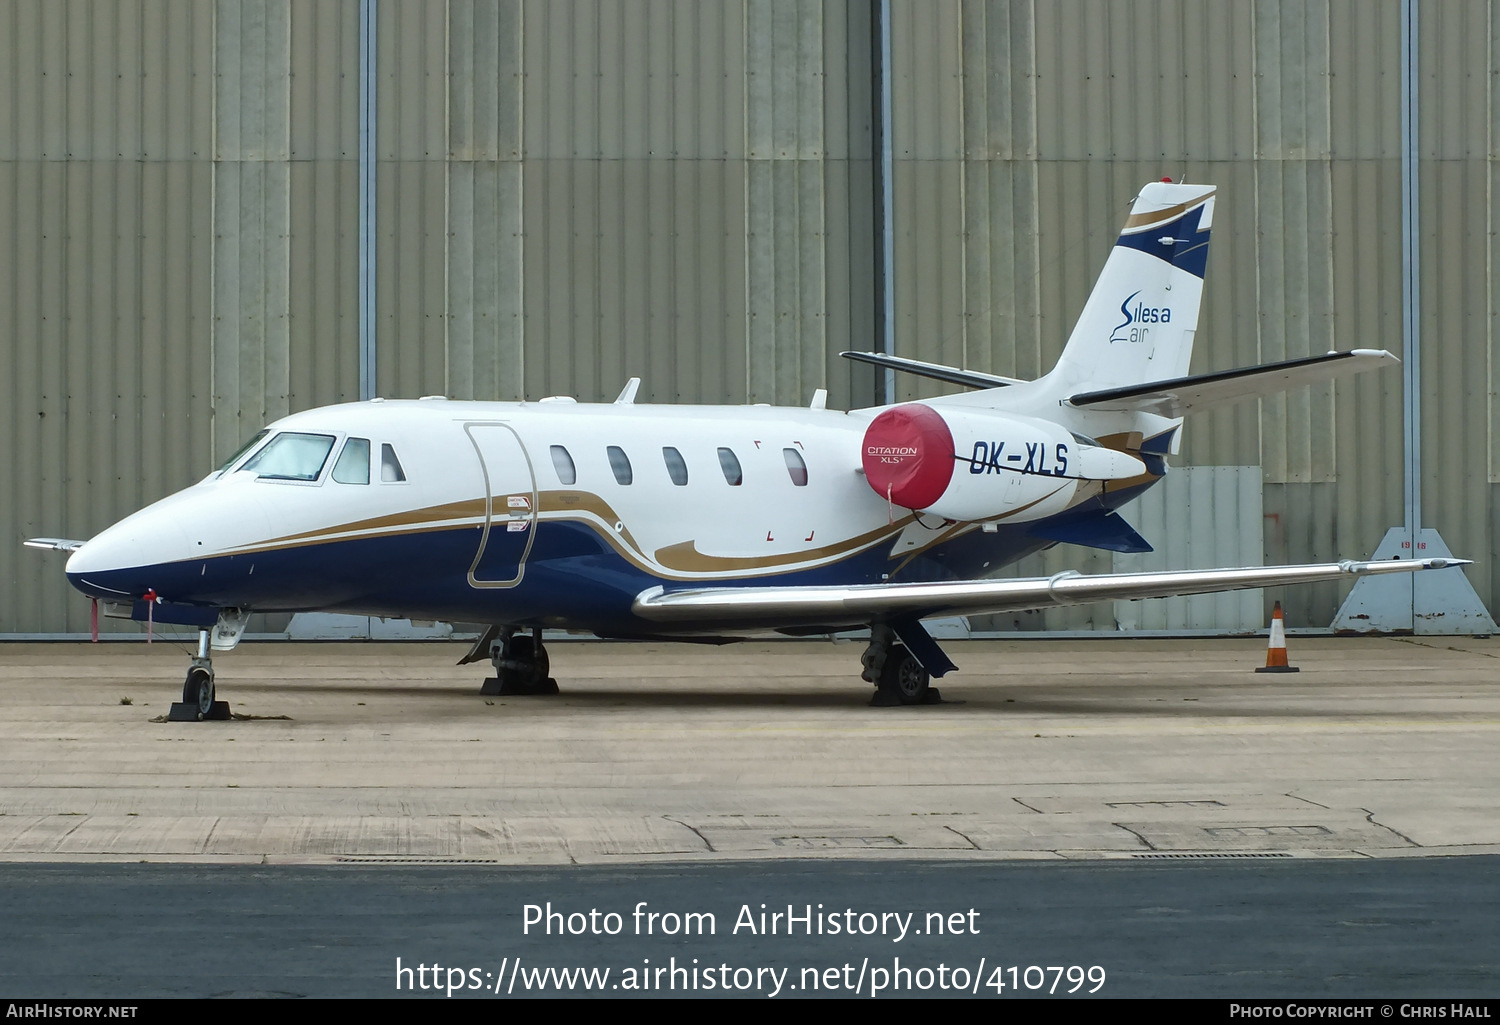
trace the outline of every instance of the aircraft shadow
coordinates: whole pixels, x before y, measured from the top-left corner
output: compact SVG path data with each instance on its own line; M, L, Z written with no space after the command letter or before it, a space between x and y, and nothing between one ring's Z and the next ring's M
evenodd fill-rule
M541 696L515 695L481 696L476 685L456 686L417 686L351 682L346 684L318 683L300 684L281 682L271 685L220 680L222 695L235 702L235 695L255 694L266 697L268 691L380 699L399 697L431 701L438 698L460 698L473 701L481 709L488 703L542 707L554 706L669 707L758 707L841 708L866 706L873 689L853 686L846 692L781 692L715 689L699 691L666 690L646 688L626 690L594 690L569 687L561 680L561 694ZM962 702L945 702L939 705L918 707L955 707Z
M443 712L452 713L451 698L471 702L476 712L492 705L542 710L554 708L560 712L584 709L788 709L827 710L868 708L872 689L854 685L846 690L786 691L709 688L690 690L644 687L626 690L563 686L560 694L548 696L481 696L476 685L448 686L388 684L377 681L241 683L221 681L223 693L240 711L238 696L256 695L259 702L275 703L270 692L290 692L382 701L400 697L426 703L440 699ZM892 715L921 715L946 710L1017 718L1041 716L1075 718L1106 716L1146 719L1266 719L1304 722L1324 719L1367 722L1453 718L1443 713L1389 708L1361 711L1333 707L1295 708L1220 703L1211 695L1186 698L1179 694L1124 695L1114 694L1068 698L1013 696L987 688L974 689L953 686L941 688L946 697L940 704L879 709Z

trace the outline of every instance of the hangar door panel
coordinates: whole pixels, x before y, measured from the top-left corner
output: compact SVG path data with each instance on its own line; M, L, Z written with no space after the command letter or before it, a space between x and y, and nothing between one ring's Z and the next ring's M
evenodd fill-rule
M506 424L466 424L465 429L479 458L486 485L486 519L479 548L469 574L469 583L475 587L510 587L520 583L535 532L537 498L533 471L525 449L515 432Z

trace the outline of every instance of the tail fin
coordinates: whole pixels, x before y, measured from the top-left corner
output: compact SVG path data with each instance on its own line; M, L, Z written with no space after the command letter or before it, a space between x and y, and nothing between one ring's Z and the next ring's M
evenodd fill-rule
M1177 378L1187 375L1198 318L1207 256L1215 192L1212 186L1159 182L1147 184L1136 197L1127 220L1055 368L1044 380L1061 395Z

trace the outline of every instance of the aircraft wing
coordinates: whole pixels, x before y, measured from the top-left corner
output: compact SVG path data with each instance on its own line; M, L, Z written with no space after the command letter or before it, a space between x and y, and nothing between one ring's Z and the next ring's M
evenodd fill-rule
M1282 392L1289 389L1399 362L1396 356L1385 350L1356 349L1264 365L1072 395L1067 401L1073 406L1106 411L1143 411L1170 417L1180 417L1191 411Z
M661 623L789 624L814 622L834 625L884 619L1003 613L1106 601L1164 597L1317 582L1372 574L1441 569L1469 564L1469 560L1435 558L1370 562L1347 561L1317 564L1089 575L1069 570L1044 578L1006 579L837 586L710 587L668 591L658 585L641 593L633 603L636 615Z
M72 552L83 546L84 541L58 538L32 538L23 542L25 546L46 550Z

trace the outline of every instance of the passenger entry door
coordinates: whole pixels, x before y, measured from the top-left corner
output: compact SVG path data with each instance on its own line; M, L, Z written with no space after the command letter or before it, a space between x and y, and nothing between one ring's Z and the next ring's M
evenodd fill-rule
M511 587L520 583L535 532L537 497L533 469L520 439L508 425L499 423L469 423L464 427L476 451L486 483L486 519L477 553L468 575L472 587Z

